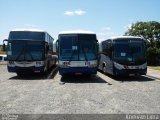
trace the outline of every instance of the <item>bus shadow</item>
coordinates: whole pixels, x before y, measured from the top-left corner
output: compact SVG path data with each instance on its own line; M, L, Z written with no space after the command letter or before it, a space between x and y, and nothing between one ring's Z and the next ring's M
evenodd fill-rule
M79 76L73 75L68 75L66 76L62 76L61 78L61 82L68 83L107 83L105 80L96 75L92 75L88 76L84 75Z
M101 71L99 70L97 71L106 76L107 76L112 79L116 81L126 82L124 81L128 82L132 82L136 81L141 82L147 82L156 80L156 78L147 76L148 75L134 76L133 77L127 76L114 76L110 74L104 73Z
M154 81L155 79L149 77L142 75L144 76L137 76L133 77L125 76L115 76L117 77L110 75L106 75L109 77L114 80L124 82L145 82Z
M24 74L21 76L15 76L8 79L10 80L44 80L53 79L57 73L58 71L57 67L52 67L48 72L44 73L28 73Z

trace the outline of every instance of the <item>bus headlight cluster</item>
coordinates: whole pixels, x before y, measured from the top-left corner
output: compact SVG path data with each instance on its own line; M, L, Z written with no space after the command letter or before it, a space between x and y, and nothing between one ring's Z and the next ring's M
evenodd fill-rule
M70 63L71 62L64 62L59 66L62 67L69 67Z
M14 65L14 61L9 61L9 63L10 65Z
M97 67L97 64L89 64L88 67Z
M36 61L36 67L41 66L45 65L44 64L44 62L42 61Z
M15 65L14 61L8 61L8 66L11 67L15 67Z
M118 69L119 70L125 69L124 68L124 66L115 62L114 63L114 67Z

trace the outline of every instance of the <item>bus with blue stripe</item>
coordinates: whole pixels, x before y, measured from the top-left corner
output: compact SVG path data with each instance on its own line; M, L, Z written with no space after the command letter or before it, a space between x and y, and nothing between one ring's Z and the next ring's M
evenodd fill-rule
M97 70L98 64L97 66L98 46L98 41L95 33L88 31L64 31L59 34L57 42L58 48L58 58L59 70L59 74L63 76L63 75L70 74L74 75L89 74L89 75L98 73L97 72Z
M54 65L56 65L56 58L55 53L53 50L53 42L54 40L46 31L33 29L18 29L10 31L8 39L5 39L4 42L7 41L7 46L6 50L7 52L7 56L8 64L7 62L8 71L17 73L17 75L22 75L23 73L30 72L45 72L49 69ZM3 45L5 50L5 42Z
M146 75L147 71L147 67L146 50L145 40L140 37L128 36L120 36L118 37L113 37L109 39L102 41L99 46L99 65L98 69L104 73L110 74L116 76L122 75L123 76L131 76Z

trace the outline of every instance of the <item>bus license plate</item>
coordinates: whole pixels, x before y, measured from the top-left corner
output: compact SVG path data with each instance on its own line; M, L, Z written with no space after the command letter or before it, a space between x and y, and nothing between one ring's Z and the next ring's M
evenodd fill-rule
M135 76L135 74L129 74L129 76Z
M75 75L82 75L82 73L75 73Z

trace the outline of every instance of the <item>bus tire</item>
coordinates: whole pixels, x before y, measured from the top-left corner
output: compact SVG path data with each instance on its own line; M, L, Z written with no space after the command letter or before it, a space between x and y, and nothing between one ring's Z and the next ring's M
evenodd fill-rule
M23 76L23 73L21 72L16 72L17 76Z
M106 73L106 66L104 65L103 64L102 71L105 75Z
M55 59L55 63L54 65L55 67L57 63L57 59Z
M47 65L47 70L46 70L48 73L50 66L50 64L48 60Z

